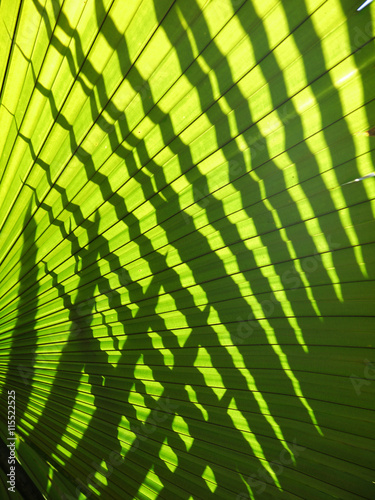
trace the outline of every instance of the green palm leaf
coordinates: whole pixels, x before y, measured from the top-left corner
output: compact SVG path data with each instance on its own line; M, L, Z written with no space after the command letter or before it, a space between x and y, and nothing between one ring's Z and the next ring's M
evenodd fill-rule
M372 23L375 7L347 0L268 0L261 3L250 0L100 0L4 1L0 4L0 180L0 341L1 439L8 444L8 390L16 393L16 457L42 495L47 499L96 498L112 499L201 498L351 499L374 497L373 427L375 368L373 362L374 240L374 45ZM2 495L7 498L9 463L4 462Z

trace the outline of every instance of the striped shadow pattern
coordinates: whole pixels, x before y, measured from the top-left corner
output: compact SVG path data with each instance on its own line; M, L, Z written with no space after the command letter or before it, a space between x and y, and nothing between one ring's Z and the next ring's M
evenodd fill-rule
M1 438L7 440L6 412L7 390L16 391L17 457L43 496L53 500L96 498L111 499L369 499L375 497L374 460L374 255L375 243L374 198L375 57L373 32L374 4L359 11L353 0L141 0L18 0L2 0L0 7L0 124L0 344Z

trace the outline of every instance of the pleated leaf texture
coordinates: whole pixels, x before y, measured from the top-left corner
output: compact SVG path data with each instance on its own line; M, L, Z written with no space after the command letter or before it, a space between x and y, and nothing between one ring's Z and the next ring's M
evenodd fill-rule
M0 7L0 241L0 342L1 439L8 443L7 410L8 390L16 393L16 457L45 499L283 499L288 500L375 499L374 417L375 403L374 309L375 229L374 217L375 73L374 29L375 3L357 11L360 0L2 0ZM8 494L3 470L2 499Z

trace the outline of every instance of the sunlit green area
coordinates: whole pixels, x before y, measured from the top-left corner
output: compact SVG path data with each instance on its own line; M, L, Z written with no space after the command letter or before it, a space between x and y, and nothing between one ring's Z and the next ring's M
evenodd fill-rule
M375 3L347 0L4 0L0 2L0 439L6 443L8 390L16 392L17 458L42 495L48 500L117 499L225 499L346 500L375 498L374 420L375 403L374 310L375 288L375 49L374 39ZM1 469L0 496L6 494L6 472Z

